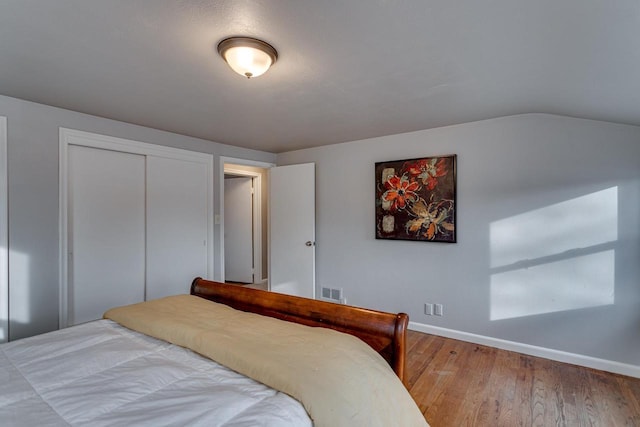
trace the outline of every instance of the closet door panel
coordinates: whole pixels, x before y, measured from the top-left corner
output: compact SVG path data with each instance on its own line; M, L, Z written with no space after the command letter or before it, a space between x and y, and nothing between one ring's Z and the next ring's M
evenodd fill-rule
M69 297L69 314L68 323L72 325L101 318L107 308L144 301L145 262L145 156L73 145L69 147L68 168L69 174L68 187L69 255L70 288Z
M189 285L195 277L207 277L207 249L208 229L207 206L208 202L207 165L199 162L148 156L147 161L147 287L146 296L148 300L171 295L189 293Z

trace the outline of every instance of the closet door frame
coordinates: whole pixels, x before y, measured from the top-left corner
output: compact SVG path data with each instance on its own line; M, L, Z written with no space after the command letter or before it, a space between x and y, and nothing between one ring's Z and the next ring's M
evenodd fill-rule
M7 165L7 118L4 116L0 116L0 333L0 343L9 341L9 288L8 261L9 257L8 238L8 188Z
M207 277L213 277L214 254L213 235L213 155L209 154L114 137L60 127L59 132L59 238L60 242L59 265L59 328L64 328L68 326L69 276L68 266L69 260L68 221L68 154L69 146L74 145L128 153L182 160L206 164L207 172ZM190 285L186 282L185 289Z

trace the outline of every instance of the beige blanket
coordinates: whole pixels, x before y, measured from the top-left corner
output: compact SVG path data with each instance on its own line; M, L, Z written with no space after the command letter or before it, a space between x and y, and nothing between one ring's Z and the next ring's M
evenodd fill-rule
M240 311L190 295L180 295L109 310L103 316L136 331L185 347L284 393L291 395L303 404L316 426L336 427L341 426L427 426L425 419L410 395L383 358L358 338L324 328L314 328Z

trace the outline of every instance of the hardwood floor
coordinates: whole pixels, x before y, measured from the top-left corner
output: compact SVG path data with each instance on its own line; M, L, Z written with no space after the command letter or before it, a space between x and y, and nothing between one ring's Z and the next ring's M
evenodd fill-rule
M412 395L432 427L487 426L600 426L604 427L625 426L640 426L640 379L618 375L483 346L412 331L408 331L407 346L407 384Z

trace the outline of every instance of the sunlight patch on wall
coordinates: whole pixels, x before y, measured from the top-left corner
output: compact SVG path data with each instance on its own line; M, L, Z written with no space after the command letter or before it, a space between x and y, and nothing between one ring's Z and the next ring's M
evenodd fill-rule
M11 263L11 278L12 282L11 295L11 309L9 315L12 322L27 324L31 322L30 303L30 289L29 276L30 268L29 255L14 251L10 251Z
M491 300L490 319L496 320L613 304L615 291L615 252L611 247L618 237L618 197L617 186L495 222L490 225L491 263Z
M492 275L491 280L491 320L495 320L511 318L613 304L614 300L614 267L615 255L613 250L598 253L545 264L534 267L515 270Z
M490 225L491 251L491 268L512 264L520 261L554 255L577 248L584 248L617 240L618 225L617 214L617 186L608 189L494 222Z

